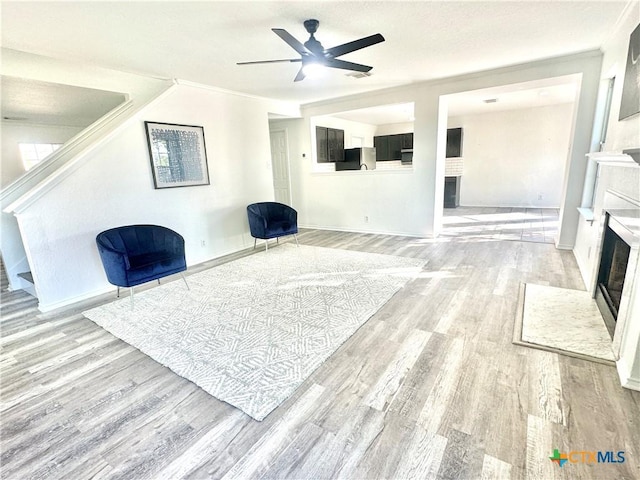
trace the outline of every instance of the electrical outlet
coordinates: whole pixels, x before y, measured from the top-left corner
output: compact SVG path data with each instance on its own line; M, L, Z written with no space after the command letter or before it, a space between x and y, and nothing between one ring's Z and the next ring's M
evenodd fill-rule
M366 216L364 218L365 223L368 223L369 222L369 218L370 217Z
M201 240L201 247L205 247L206 246L206 242L203 238L203 240Z
M544 194L540 193L538 195L538 200L543 200L543 195Z

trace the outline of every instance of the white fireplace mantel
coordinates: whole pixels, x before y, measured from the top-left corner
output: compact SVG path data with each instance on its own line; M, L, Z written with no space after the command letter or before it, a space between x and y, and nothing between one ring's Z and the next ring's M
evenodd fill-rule
M640 219L640 164L631 156L632 152L594 152L587 155L588 161L584 187L582 204L579 209L581 217L584 221L579 222L574 249L574 253L587 290L595 297L604 231L607 217L613 215L615 222L621 223L633 236L623 291L611 347L614 354L621 385L634 390L640 390L640 242L638 238L638 223Z

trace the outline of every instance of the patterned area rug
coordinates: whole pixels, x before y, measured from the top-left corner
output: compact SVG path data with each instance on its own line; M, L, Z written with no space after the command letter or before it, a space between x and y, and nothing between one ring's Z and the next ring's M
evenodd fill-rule
M298 386L407 282L418 274L425 261L392 256L314 247L284 245L188 276L189 292L182 281L171 282L136 294L134 310L127 297L83 313L86 317L214 396L242 410L258 421L263 419L294 392Z

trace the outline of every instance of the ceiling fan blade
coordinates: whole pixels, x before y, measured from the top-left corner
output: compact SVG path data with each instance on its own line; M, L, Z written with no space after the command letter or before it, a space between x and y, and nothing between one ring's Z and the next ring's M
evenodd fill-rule
M294 82L302 81L305 77L305 75L303 71L303 68L301 68L298 73L294 79Z
M328 58L323 61L322 64L328 67L355 71L364 72L369 72L373 67L332 58Z
M301 55L313 55L313 53L309 50L299 41L285 30L284 29L272 28L272 31L276 34Z
M271 63L277 63L288 62L293 63L302 61L302 59L298 58L300 59L292 59L272 60L258 61L238 62L235 64L239 65L262 64Z
M325 53L333 57L337 57L378 43L385 41L384 37L380 33L366 37L347 43L334 47L327 49L325 49Z

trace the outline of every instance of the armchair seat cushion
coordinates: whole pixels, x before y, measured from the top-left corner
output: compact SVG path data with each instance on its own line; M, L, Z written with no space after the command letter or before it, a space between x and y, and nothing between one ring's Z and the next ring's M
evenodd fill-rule
M291 221L287 220L277 219L273 219L268 221L267 226L268 231L275 236L278 234L284 235L288 235L292 230L293 225L292 225ZM297 234L297 227L296 232Z

